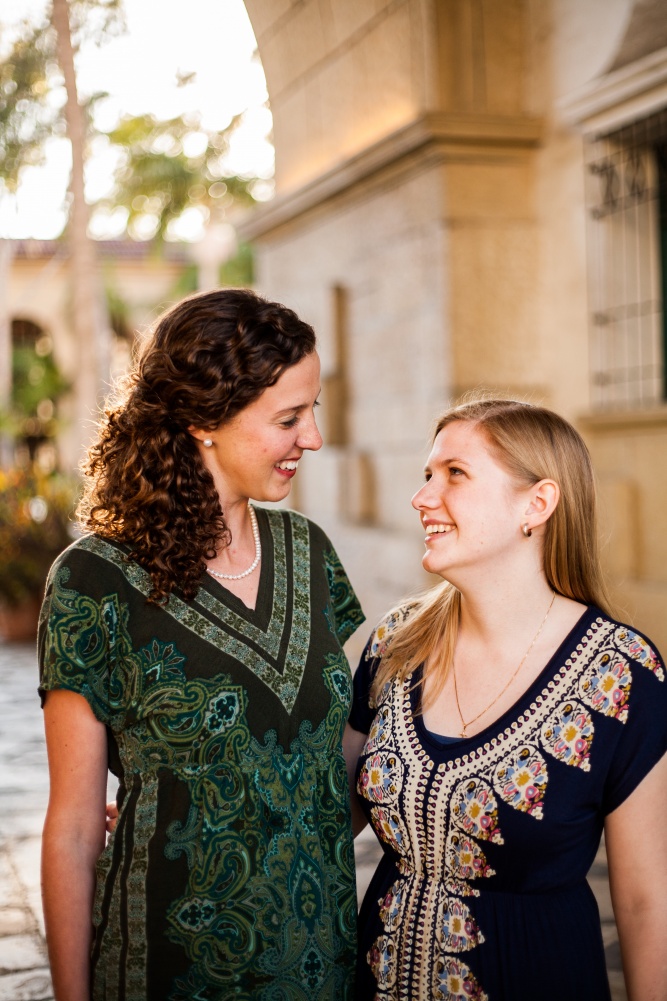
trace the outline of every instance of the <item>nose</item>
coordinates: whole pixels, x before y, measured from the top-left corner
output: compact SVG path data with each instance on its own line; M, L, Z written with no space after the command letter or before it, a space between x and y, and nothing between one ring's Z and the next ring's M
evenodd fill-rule
M317 425L314 414L311 414L308 420L304 420L301 426L300 432L296 442L297 446L305 450L319 450L322 446L323 440Z
M413 496L411 499L411 503L414 509L418 511L424 510L428 508L430 503L430 499L428 487L430 483L426 482Z

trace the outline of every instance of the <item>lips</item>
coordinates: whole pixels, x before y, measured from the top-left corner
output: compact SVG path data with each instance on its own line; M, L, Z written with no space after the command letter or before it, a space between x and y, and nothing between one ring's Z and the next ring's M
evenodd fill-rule
M441 534L447 534L455 529L453 524L434 523L424 524L425 534L429 537Z
M290 479L295 475L298 467L298 459L296 460L285 460L276 464L274 468L280 476Z

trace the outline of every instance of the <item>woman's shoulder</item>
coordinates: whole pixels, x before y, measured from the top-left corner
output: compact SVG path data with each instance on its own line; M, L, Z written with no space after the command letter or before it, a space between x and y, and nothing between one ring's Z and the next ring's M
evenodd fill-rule
M128 547L116 540L108 539L94 533L87 533L80 536L58 555L50 569L47 581L47 588L57 580L70 583L73 578L86 583L105 581L110 577L115 578L127 577L127 567L135 567L137 572L146 574L137 564L128 559Z
M271 526L282 526L287 519L293 531L306 532L314 544L318 544L324 549L329 549L333 550L333 546L325 530L315 522L302 513L290 508L277 507L273 508L264 507L252 504L255 510L262 513L267 519Z
M398 628L408 620L418 606L418 600L409 600L393 608L382 617L376 625L369 639L365 653L366 659L381 659L386 653Z
M664 661L655 644L647 635L634 626L614 618L599 609L592 607L593 617L589 631L600 646L612 647L629 661L648 669L661 681L665 681L665 670Z

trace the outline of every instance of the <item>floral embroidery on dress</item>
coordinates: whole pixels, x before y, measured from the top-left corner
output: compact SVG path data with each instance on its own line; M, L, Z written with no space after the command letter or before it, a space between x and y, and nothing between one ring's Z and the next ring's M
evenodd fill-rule
M480 839L502 844L503 840L498 824L497 803L490 786L480 778L474 778L460 783L454 791L452 798L452 816L454 823L470 835Z
M420 741L413 717L412 677L385 685L362 757L357 791L370 805L370 819L377 835L398 857L395 864L400 874L377 904L382 929L366 956L377 983L375 1001L411 1001L424 997L446 1001L495 1001L495 995L488 995L473 972L478 948L484 948L485 936L474 910L480 892L478 880L496 876L481 846L486 842L490 856L504 843L499 816L499 802L525 815L527 823L543 820L548 806L549 772L562 764L590 773L595 711L621 724L628 716L631 686L630 656L662 680L663 670L651 648L637 635L598 617L564 665L551 678L523 715L483 744L465 746L469 751L436 765ZM401 612L390 615L375 632L368 656L377 657L385 653ZM470 966L460 960L461 953L468 953ZM535 998L540 995L540 984L535 984Z
M439 1001L489 1001L488 995L484 993L476 979L466 964L450 956L443 956L438 960L435 971L434 988L433 997Z
M371 812L375 830L380 837L401 856L407 856L409 843L405 827L399 815L395 812L382 807L374 807Z
M615 649L600 651L579 681L579 694L586 704L597 711L625 723L628 712L628 703L632 681L629 663Z
M594 732L593 722L589 713L575 701L570 701L559 706L548 718L541 731L541 736L547 751L564 764L580 767L584 771L590 771L590 749Z
M529 745L524 745L511 754L508 760L501 762L494 772L494 786L496 791L505 802L514 808L527 813L537 819L542 819L544 800L548 780L547 763L538 749Z
M381 804L393 801L402 788L402 781L403 767L399 758L394 754L385 755L375 754L365 760L359 775L358 784L360 793L373 802Z
M632 659L652 671L659 680L663 681L665 677L663 668L659 661L655 652L643 637L626 627L618 627L613 636L613 640L617 647L624 652Z
M391 636L397 626L406 620L415 606L414 602L393 610L384 617L376 628L371 638L366 654L367 659L382 657L386 653Z
M395 931L403 909L405 893L405 883L401 880L397 880L392 886L385 896L380 902L380 916L384 926L387 931Z
M484 942L484 937L481 933L467 905L457 897L446 896L442 904L436 928L438 942L444 951L457 953L469 950Z
M388 705L383 705L379 709L372 723L371 728L365 746L365 751L368 753L377 751L388 739L391 731L392 717L391 707Z
M486 878L495 875L495 871L490 867L482 850L475 841L456 832L452 832L448 838L446 850L446 866L448 877L454 876L454 878L466 881L479 878ZM478 895L479 891L461 884L456 883L455 892L461 895ZM448 879L448 885L452 881Z
M394 986L396 978L396 966L395 959L396 947L393 938L389 936L380 936L374 943L367 955L367 959L377 982L379 993L389 990Z

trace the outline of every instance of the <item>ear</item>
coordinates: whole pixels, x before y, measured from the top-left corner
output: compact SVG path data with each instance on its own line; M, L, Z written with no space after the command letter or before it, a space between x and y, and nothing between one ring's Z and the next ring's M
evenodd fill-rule
M192 425L187 428L188 433L198 441L203 443L204 439L210 439L211 433L205 429L201 428L196 428Z
M556 508L560 498L560 488L556 481L549 479L544 479L533 485L529 492L529 501L525 510L525 522L530 530L545 524Z

